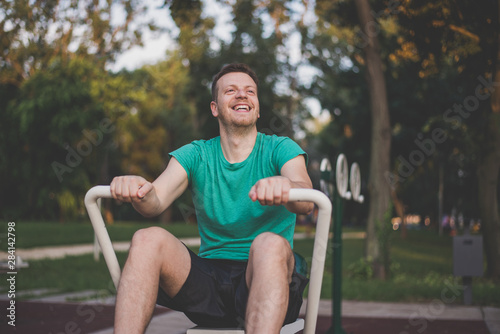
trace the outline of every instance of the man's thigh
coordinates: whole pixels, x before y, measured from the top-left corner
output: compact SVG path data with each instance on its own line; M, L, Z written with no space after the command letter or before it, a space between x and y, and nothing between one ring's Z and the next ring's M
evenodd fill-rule
M177 295L171 299L160 287L156 303L185 313L188 318L198 325L209 327L243 327L247 301L249 293L245 278L248 263L239 261L223 260L213 260L201 258L188 249L191 259L191 269L187 279ZM302 294L309 280L294 269L289 287L289 303L285 323L293 322L297 318L302 302Z
M159 290L157 303L175 310L184 312L189 319L200 326L213 327L238 327L244 325L244 311L247 295L245 295L246 287L245 276L246 262L226 260L217 260L201 258L188 249L191 259L191 269L184 284L175 296L169 297L161 287Z
M155 277L159 272L160 284L167 294L172 296L178 293L185 281L190 271L190 256L188 250L182 242L169 232L162 228L156 227L151 227L137 231L132 239L130 251L126 266L131 265L136 271L141 270L142 264L149 261L153 266ZM151 273L145 272L146 275Z

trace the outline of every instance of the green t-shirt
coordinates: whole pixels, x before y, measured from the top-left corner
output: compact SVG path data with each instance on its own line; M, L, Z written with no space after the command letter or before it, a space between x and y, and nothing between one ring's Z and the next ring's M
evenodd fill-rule
M286 162L302 154L307 159L306 153L293 141L286 137L272 136L258 133L255 145L251 153L245 161L237 163L229 163L225 158L222 151L219 137L208 140L198 140L186 145L171 153L186 170L196 212L201 242L199 256L207 258L242 260L247 260L250 246L255 237L261 233L268 231L281 235L288 240L293 248L293 238L296 216L283 206L262 206L258 201L252 202L248 195L251 188L257 181L263 178L279 175L282 167Z

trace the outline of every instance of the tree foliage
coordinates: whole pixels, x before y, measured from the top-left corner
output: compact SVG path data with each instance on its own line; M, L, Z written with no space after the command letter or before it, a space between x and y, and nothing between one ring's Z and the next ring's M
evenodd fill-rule
M313 30L310 26L302 31L304 55L321 73L307 92L317 98L325 109L331 111L333 121L323 132L323 143L330 152L359 152L361 161L367 157L366 139L356 133L366 133L366 123L355 121L368 119L368 108L360 87L365 65L360 51L367 42L370 32L379 38L387 84L393 143L391 151L392 168L387 173L387 181L391 186L395 208L402 217L410 211L430 216L436 227L440 224L440 206L448 213L453 210L465 214L467 224L471 218L485 217L479 210L487 202L497 208L495 191L486 198L481 196L481 182L476 175L484 175L483 161L487 161L492 152L498 152L495 142L498 125L491 113L495 107L493 90L498 43L498 3L489 0L483 7L472 1L457 3L443 0L436 2L400 1L373 1L371 29L366 32L356 27L356 14L353 1L317 1L316 12L319 19ZM438 203L438 185L444 184L443 203ZM490 216L483 224L498 226L498 219ZM500 244L497 237L487 244ZM496 251L489 258L499 258ZM482 211L495 212L499 209L487 210L483 207ZM498 166L494 168L493 174L498 175ZM489 183L498 184L493 178ZM445 171L440 178L439 170ZM491 232L488 237L499 233ZM347 145L353 139L351 147Z
M66 219L82 214L82 197L85 189L99 179L103 159L94 158L94 165L89 162L97 153L96 146L101 146L102 138L90 135L96 128L103 137L106 133L99 126L106 119L102 91L106 89L107 76L104 70L106 64L114 60L116 54L141 42L140 26L132 26L131 22L143 9L134 1L125 1L115 5L113 1L0 1L0 91L3 122L0 126L2 140L0 144L2 185L11 190L10 195L2 191L1 210L3 215L10 216ZM125 19L121 22L114 20L118 12L122 12ZM88 136L92 137L98 144L93 144Z
M107 62L113 61L118 54L134 45L141 44L141 30L133 27L131 22L144 11L144 7L133 0L127 0L117 4L110 0L102 1L87 0L83 1L76 0L64 1L55 0L47 1L33 1L25 0L17 1L1 0L0 5L2 11L0 15L0 69L2 73L0 83L8 83L18 86L36 72L46 70L52 59L56 57L63 61L75 56L92 56L94 61L103 69ZM120 11L124 18L120 23L116 17ZM154 25L149 23L150 27L154 29Z
M98 122L104 118L104 112L101 107L93 102L95 91L95 84L99 79L99 73L93 63L76 59L65 64L54 59L48 71L39 71L22 84L15 98L10 100L3 115L7 121L3 132L7 140L2 143L2 183L11 193L2 192L2 212L20 213L21 207L29 207L25 212L39 218L52 219L60 215L62 220L65 212L72 212L73 217L81 208L81 188L90 185L89 174L80 166L84 159L93 154L94 146L85 138L84 129L98 128ZM101 130L103 136L106 134Z

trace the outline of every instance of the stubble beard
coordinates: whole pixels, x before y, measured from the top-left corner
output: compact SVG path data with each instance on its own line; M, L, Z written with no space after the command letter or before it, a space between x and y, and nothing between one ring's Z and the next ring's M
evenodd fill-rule
M256 117L241 119L236 118L231 120L228 116L222 114L218 116L219 122L219 126L224 128L227 133L236 134L242 134L253 131L256 127L257 122L258 118Z

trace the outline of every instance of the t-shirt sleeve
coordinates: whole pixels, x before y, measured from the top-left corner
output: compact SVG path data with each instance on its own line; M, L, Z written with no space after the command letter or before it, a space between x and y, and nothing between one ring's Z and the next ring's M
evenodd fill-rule
M278 172L280 172L282 167L285 163L299 155L303 155L305 159L306 167L308 163L308 157L306 152L295 142L291 139L287 137L282 137L278 144L276 145L273 156L273 159Z
M193 143L185 145L174 151L168 154L169 156L174 157L181 165L185 170L188 176L189 183L190 182L195 171L195 167L199 165L200 157L199 147Z

